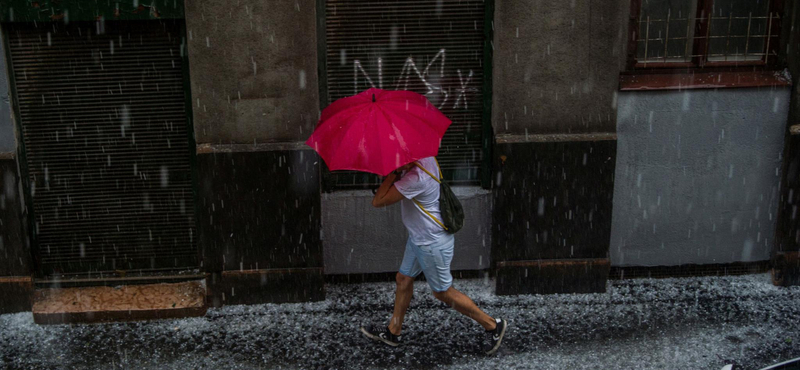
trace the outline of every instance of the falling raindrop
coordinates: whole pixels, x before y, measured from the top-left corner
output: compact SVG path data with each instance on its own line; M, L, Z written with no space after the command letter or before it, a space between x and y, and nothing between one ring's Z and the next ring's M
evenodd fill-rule
M299 86L301 90L307 89L306 88L306 74L305 70L300 70L299 75Z
M169 179L169 173L168 168L166 165L162 165L161 168L161 187L165 189L168 185Z

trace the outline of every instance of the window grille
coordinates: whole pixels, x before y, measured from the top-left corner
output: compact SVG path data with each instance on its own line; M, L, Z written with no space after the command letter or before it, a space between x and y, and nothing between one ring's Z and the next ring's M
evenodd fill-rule
M446 178L457 184L478 184L481 170L484 94L482 90L484 78L484 28L486 3L482 0L385 0L381 1L327 0L325 4L325 79L323 97L323 107L340 98L353 95L370 87L389 89L407 89L425 95L453 122L442 140L438 158ZM325 175L326 188L368 188L378 184L377 176L350 171L335 171Z
M637 25L639 30L632 30L636 43L636 65L642 67L692 63L696 65L702 65L707 63L736 64L746 62L766 64L777 55L776 45L779 40L779 30L780 15L774 0L681 0L677 1L657 0L632 0L640 3Z
M8 23L4 25L22 140L34 222L34 243L39 271L43 275L75 274L121 270L188 269L199 265L192 184L190 126L187 119L184 71L185 40L182 36L183 21L160 21L128 21Z

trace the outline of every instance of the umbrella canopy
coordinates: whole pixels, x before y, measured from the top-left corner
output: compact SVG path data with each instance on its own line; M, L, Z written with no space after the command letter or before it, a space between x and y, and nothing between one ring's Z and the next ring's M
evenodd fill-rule
M443 114L424 96L410 91L393 91L371 88L361 93L337 100L324 109L316 128L306 143L317 151L331 170L355 170L369 172L384 176L399 167L419 159L437 155L441 138L452 122Z

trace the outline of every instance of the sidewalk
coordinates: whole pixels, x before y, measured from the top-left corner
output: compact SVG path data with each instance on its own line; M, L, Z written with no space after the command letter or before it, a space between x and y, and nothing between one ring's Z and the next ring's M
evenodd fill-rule
M771 285L767 274L732 277L649 279L610 281L606 294L494 296L491 279L456 280L455 287L463 291L490 315L506 318L512 323L498 355L488 358L478 354L480 327L434 299L425 282L417 282L404 333L406 344L396 349L376 344L362 337L358 330L361 323L388 321L393 299L393 283L339 284L327 286L327 301L302 304L232 306L209 310L205 317L171 320L88 325L37 326L29 313L0 315L0 368L21 369L238 369L323 368L576 369L718 369L734 361L751 370L800 355L800 287L780 288Z

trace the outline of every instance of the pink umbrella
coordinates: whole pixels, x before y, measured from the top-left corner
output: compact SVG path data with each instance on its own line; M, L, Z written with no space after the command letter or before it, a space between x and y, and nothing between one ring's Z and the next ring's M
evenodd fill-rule
M355 170L369 172L384 176L399 167L419 159L437 155L441 139L452 122L422 95L409 91L391 91L371 88L359 94L340 99L325 108L315 130L305 143L317 151L331 170Z

